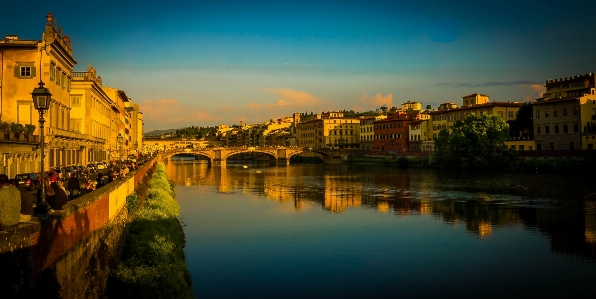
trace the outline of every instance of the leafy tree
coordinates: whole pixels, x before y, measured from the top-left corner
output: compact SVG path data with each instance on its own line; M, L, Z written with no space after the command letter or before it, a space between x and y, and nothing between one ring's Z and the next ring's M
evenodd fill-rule
M379 109L383 112L381 113L385 115L387 113L388 107L385 105L381 106Z
M532 103L526 102L521 106L516 115L516 119L508 122L510 129L510 137L528 137L532 139L534 135L533 126L533 112Z
M463 120L456 121L452 127L451 133L444 129L440 131L435 141L435 146L432 156L432 162L441 166L448 167L470 169L479 169L502 168L506 168L511 157L504 143L509 135L509 126L502 118L496 115L482 114L483 115L470 114Z

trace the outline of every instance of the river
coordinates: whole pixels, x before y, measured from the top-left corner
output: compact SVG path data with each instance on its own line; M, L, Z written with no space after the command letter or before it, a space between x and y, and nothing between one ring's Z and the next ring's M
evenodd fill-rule
M457 173L417 168L402 169L381 165L293 165L286 167L228 162L227 166L209 168L205 161L173 159L165 162L169 179L175 182L187 244L185 250L196 298L563 298L594 298L596 294L596 188L593 177L562 175L484 173Z

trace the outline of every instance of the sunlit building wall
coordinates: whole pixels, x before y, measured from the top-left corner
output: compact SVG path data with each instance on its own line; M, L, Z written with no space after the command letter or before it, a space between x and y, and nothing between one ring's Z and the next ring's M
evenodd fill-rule
M504 121L515 120L517 112L521 106L521 103L517 102L490 102L487 95L474 93L473 94L462 97L463 107L458 107L453 102L441 104L437 111L430 112L431 117L429 126L432 130L432 138L435 140L440 130L445 129L450 131L455 121L459 120L463 120L470 114L478 114L486 113L490 115L499 115Z
M409 114L399 112L392 115L386 119L380 120L374 122L374 147L375 151L385 154L397 154L405 151L409 151L409 125L414 119Z
M318 118L305 121L296 125L296 137L298 146L306 147L321 148L325 147L332 148L359 148L360 128L360 118L353 118L343 117L343 113L335 112L329 112L322 115L325 118Z
M70 96L71 108L71 127L73 131L80 133L86 136L83 163L107 161L109 152L106 148L110 134L110 118L112 101L102 89L102 81L101 76L98 77L94 68L89 64L87 72L72 72L72 88Z
M111 87L103 86L103 89L112 101L111 112L110 136L108 145L106 146L111 155L110 160L119 159L126 156L129 150L130 138L129 120L127 120L128 114L125 110L126 104L130 101L125 92L119 89ZM118 136L122 136L123 140L121 144L118 144Z
M39 136L38 113L32 102L31 93L41 79L52 95L52 101L49 110L44 114L47 156L45 167L57 165L71 165L81 162L83 150L79 141L84 138L70 129L70 115L71 111L69 94L71 87L71 74L76 61L73 56L72 43L69 37L63 31L50 12L46 17L45 29L40 40L22 40L17 35L8 36L0 42L0 49L2 53L1 82L2 90L0 94L1 115L0 119L4 122L36 126L34 134ZM2 171L11 177L20 172L37 171L39 155L32 147L23 147L2 142L2 148L4 155ZM15 140L22 138L16 135Z

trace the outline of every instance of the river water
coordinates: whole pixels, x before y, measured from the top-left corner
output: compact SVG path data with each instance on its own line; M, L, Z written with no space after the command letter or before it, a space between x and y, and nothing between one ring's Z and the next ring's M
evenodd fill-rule
M196 298L548 298L596 298L596 186L594 178L569 175L458 173L416 168L402 169L381 165L294 165L286 167L270 167L265 164L247 164L228 162L228 166L209 168L204 161L170 160L166 162L169 179L175 182L187 244L185 250Z

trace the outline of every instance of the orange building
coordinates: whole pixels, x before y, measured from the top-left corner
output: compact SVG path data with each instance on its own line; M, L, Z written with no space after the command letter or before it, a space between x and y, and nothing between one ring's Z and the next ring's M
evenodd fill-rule
M386 119L380 120L374 122L374 150L379 153L384 154L394 154L410 150L409 141L409 124L417 119L405 113L399 112L390 116Z

